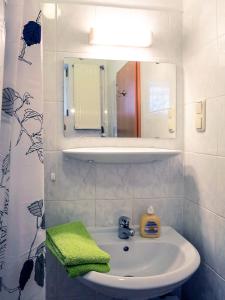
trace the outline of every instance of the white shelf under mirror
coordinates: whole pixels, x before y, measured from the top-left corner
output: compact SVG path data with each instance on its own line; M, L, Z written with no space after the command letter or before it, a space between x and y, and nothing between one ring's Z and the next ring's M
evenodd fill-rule
M174 156L182 152L179 150L160 149L154 148L148 148L126 147L96 147L94 148L78 148L63 150L64 155L78 160L91 162L102 163L144 163L156 161L165 159L169 157Z

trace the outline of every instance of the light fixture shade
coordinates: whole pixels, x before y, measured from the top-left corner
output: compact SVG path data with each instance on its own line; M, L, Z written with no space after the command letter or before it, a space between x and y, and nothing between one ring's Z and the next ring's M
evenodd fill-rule
M122 28L124 29L118 28L107 28L102 26L101 28L91 28L89 35L89 44L92 45L118 46L133 47L150 47L152 44L152 33L150 30L141 28Z

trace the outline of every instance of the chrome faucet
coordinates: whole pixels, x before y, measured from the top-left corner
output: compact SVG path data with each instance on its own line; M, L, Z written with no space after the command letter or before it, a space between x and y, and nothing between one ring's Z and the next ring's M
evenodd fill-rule
M120 239L127 239L132 236L134 236L135 232L135 230L134 229L129 227L130 225L130 218L129 218L125 216L121 216L119 219L119 223L118 236Z

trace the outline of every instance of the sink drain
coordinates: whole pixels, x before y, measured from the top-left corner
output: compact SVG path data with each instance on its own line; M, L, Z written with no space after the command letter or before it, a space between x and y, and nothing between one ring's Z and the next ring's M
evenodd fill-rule
M123 249L124 252L128 252L129 251L129 247L127 246L126 245Z
M135 277L132 275L126 275L123 277Z

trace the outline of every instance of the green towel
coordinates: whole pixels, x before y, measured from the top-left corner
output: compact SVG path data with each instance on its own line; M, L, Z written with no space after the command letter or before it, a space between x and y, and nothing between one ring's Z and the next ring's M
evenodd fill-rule
M99 264L95 263L97 264L86 264L74 266L64 266L66 270L69 277L74 278L78 276L81 276L91 271L94 271L102 273L106 273L110 271L110 265L107 263ZM56 254L53 247L51 245L47 239L46 241L46 245L53 255L57 255ZM61 263L63 262L59 260Z
M69 223L52 227L47 230L47 237L46 244L49 249L58 259L65 267L70 277L74 277L85 274L90 271L105 272L109 272L110 268L109 265L110 255L98 247L96 243L92 238L86 229L84 225L80 222L72 222L74 223Z

